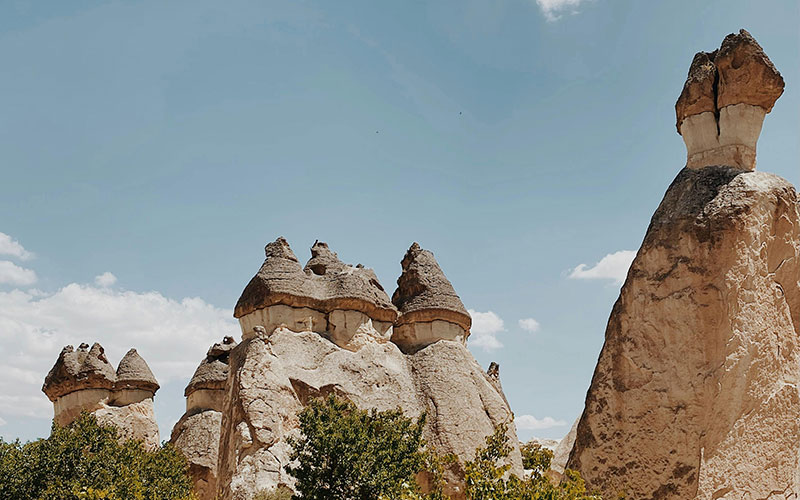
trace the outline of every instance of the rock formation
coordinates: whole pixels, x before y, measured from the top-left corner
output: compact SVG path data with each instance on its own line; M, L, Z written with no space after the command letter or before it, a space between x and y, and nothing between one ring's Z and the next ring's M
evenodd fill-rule
M46 377L42 390L54 404L54 422L60 426L69 425L83 410L94 414L99 422L114 425L118 430L121 438L141 440L148 448L159 447L159 432L155 417L153 398L159 386L148 366L135 349L131 349L120 362L116 373L108 361L102 346L96 342L90 349L88 344L81 344L76 351L71 345L63 348L55 364Z
M782 91L783 81L757 43L745 31L727 37L717 52L697 54L676 108L678 125L688 147L687 166L675 178L657 209L609 319L604 343L587 397L567 467L579 470L588 483L613 499L620 490L637 499L795 499L800 492L800 417L798 337L800 330L800 222L797 192L787 181L770 174L754 171L755 143L762 120ZM703 149L717 136L719 146Z
M677 127L685 142L687 149L687 167L692 168L719 165L751 170L755 169L756 143L761 131L763 120L783 91L784 81L760 46L746 30L740 30L739 34L730 34L724 40L720 48L710 53L700 52L695 55L683 90L676 104Z
M391 340L405 350L413 350L430 344L442 339L455 340L464 344L469 334L472 320L451 284L443 273L431 252L420 248L415 242L409 249L401 262L402 273L398 281L398 287L392 298L393 303L401 313L394 330Z
M298 435L298 413L312 398L334 393L363 408L392 409L401 407L407 416L415 417L427 410L426 438L442 452L454 452L463 460L471 458L495 425L514 418L496 382L481 369L464 345L470 326L469 316L430 252L413 245L403 261L403 273L394 296L402 314L393 305L371 269L343 264L326 244L317 242L312 248L312 258L303 269L284 238L266 245L266 261L245 289L234 311L243 331L243 341L230 353L230 371L222 416L217 487L225 499L250 499L256 492L294 483L284 469L290 453L286 438ZM463 498L463 473L456 464L449 473L451 493L456 499ZM397 328L410 327L402 345L414 347L405 354L394 342ZM521 473L521 457L517 446L510 457L514 472ZM509 432L512 444L517 442L512 426Z
M225 389L229 368L229 353L237 345L232 337L226 336L221 343L217 343L210 347L206 356L196 370L184 393L186 398L186 412L176 424L173 429L170 441L187 459L199 500L211 500L216 499L218 455Z

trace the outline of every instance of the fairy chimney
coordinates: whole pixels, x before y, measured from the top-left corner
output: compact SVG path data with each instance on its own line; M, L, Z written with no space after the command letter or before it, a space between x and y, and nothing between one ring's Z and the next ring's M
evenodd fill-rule
M155 415L153 397L160 386L148 366L135 349L131 349L122 359L116 372L109 362L101 345L97 342L90 348L85 342L76 350L70 345L63 348L55 364L46 377L42 390L54 404L54 422L60 426L68 425L83 411L93 414L101 424L113 425L117 430L121 440L139 440L147 447L153 449L159 446L159 432Z
M432 252L423 249L415 241L406 253L401 263L402 273L397 282L398 286L391 300L401 313L395 325L392 341L400 346L404 351L414 350L442 339L455 340L465 343L471 326L471 318L457 294L439 266Z
M784 87L783 79L761 47L747 31L742 29L738 34L730 34L724 40L720 48L710 53L700 52L695 55L681 94L675 106L678 132L683 137L687 150L687 167L696 169L708 166L728 166L751 170L755 169L756 157L756 144L760 134L765 115L771 111L775 102L782 94Z
M243 292L236 306L234 316L239 319L244 340L256 335L256 326L262 326L268 335L277 327L284 326L293 331L311 331L325 335L338 345L346 348L359 330L388 341L397 312L373 271L360 265L354 266L343 263L327 244L317 241L311 248L311 258L303 269L285 239L279 238L265 247L266 258L258 273L254 276Z

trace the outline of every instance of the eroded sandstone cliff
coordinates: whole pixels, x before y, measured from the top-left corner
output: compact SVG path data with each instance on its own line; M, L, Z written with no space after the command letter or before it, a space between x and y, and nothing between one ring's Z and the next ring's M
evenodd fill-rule
M612 498L620 491L635 499L795 499L800 492L800 416L798 338L800 325L800 216L797 193L790 183L774 175L754 171L755 145L763 118L783 90L783 81L762 50L747 32L727 37L718 51L696 55L676 109L679 129L687 142L688 160L667 191L653 218L609 319L603 346L576 432L576 440L567 465L581 472L588 484ZM697 134L722 139L728 129L754 132L744 141L697 150ZM711 124L687 123L695 116ZM730 108L744 106L741 113Z

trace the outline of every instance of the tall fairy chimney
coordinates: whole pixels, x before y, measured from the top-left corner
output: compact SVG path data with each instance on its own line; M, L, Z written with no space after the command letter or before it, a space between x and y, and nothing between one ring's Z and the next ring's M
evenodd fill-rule
M683 137L687 150L687 167L696 169L708 166L729 166L754 171L756 160L756 146L765 116L783 92L785 82L757 41L743 28L738 34L730 34L724 40L720 48L710 53L700 52L694 56L685 85L675 106L678 132Z

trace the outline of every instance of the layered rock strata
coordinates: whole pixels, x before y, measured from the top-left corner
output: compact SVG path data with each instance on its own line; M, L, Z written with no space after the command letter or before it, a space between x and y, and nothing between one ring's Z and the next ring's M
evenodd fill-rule
M795 499L800 493L800 415L798 337L800 325L800 220L796 188L776 175L752 171L737 158L719 155L712 166L689 165L678 174L657 209L609 319L603 346L576 432L576 439L567 466L579 470L590 486L613 498L619 491L638 499ZM720 81L716 105L742 103L768 110L782 85L762 51L746 32L729 36L713 59ZM678 105L679 126L687 90L696 84L691 74ZM719 126L738 127L734 114ZM749 82L753 87L740 87L741 82Z
M685 85L676 105L677 127L684 140L687 150L687 168L700 168L712 165L724 165L751 170L755 168L756 144L766 115L783 92L785 82L761 47L747 31L742 30L737 34L730 34L724 40L720 48L710 53L698 52L693 59Z
M461 334L439 339L430 336L407 355L392 341L399 314L371 270L344 264L324 243L314 243L311 259L303 269L283 238L266 247L267 259L243 293L235 311L242 327L243 341L230 353L230 374L226 391L219 451L219 491L223 498L240 499L250 498L257 492L294 484L285 470L290 454L287 438L298 435L298 413L311 399L333 393L350 400L362 408L393 409L399 407L411 418L427 411L426 438L442 452L454 452L463 460L470 459L496 424L512 422L513 416L496 381L486 375L463 344L469 330L469 316L430 252L421 255L427 265L412 265L424 251L414 245L402 267L415 269L416 279L401 278L396 296L406 298L402 303L422 304L417 315L404 324L458 321ZM456 464L448 473L451 478L449 493L457 499L463 499L463 471ZM418 287L418 283L441 283L446 281L450 294L439 298L430 286ZM511 455L512 470L521 474L521 458L516 446ZM510 442L517 443L511 424Z
M153 402L154 397L159 385L146 363L135 349L131 349L120 362L116 373L105 355L103 347L96 342L91 348L86 344L81 344L76 351L71 345L64 348L55 364L46 377L42 390L54 404L54 422L61 426L69 425L83 410L92 413L101 423L114 425L118 430L121 439L133 439L142 441L148 448L157 448L160 443Z
M409 249L401 262L402 273L398 280L398 287L392 297L392 302L400 312L391 340L405 350L410 351L430 344L442 339L453 340L464 344L469 334L472 320L458 296L436 261L432 252L423 249L415 242Z
M184 393L186 398L186 412L173 428L170 441L184 454L189 464L189 471L195 486L195 492L200 500L214 500L217 492L217 472L221 425L225 391L229 368L229 354L237 344L232 337L226 336L221 343L217 343L210 347L206 356L196 370Z

